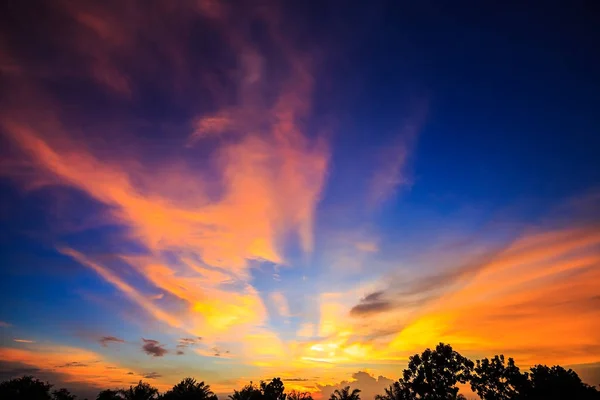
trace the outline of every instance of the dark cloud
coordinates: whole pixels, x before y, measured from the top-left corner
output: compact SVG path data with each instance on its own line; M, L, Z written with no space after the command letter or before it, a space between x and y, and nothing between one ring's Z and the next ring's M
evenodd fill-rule
M142 350L147 354L156 357L160 357L164 356L168 352L158 341L150 339L146 339L142 338L142 339L144 343L142 347Z
M383 312L388 310L392 308L392 303L388 301L383 299L384 293L383 291L379 291L369 294L362 299L359 304L353 307L350 311L350 315L355 316L359 316L373 314Z
M35 376L39 375L42 371L41 369L33 367L13 365L13 363L5 363L0 360L0 379L2 381L26 375L31 375Z
M122 339L118 338L114 336L104 336L99 339L99 343L104 347L107 347L108 343L124 343L126 342Z
M154 372L151 372L144 375L143 376L144 378L149 379L155 379L161 377L162 377L162 375L158 373Z
M177 350L176 355L184 355L185 353L183 351L179 350Z
M211 350L215 353L213 354L215 357L219 357L223 354L230 354L230 352L229 350L223 351L220 349L216 347L213 347Z
M132 372L128 372L127 375L134 375L134 373Z
M89 365L90 364L87 364L79 362L69 362L63 365L57 366L57 368L76 367L85 367Z
M202 339L202 337L197 337L195 338L181 338L179 341L182 343L190 344L194 344L199 343Z
M360 316L364 315L380 313L391 309L393 304L387 301L383 301L381 302L371 302L367 303L359 304L353 307L350 312L350 315L355 316Z
M283 381L292 382L300 382L307 381L310 379L304 378L285 378L287 379L283 379Z

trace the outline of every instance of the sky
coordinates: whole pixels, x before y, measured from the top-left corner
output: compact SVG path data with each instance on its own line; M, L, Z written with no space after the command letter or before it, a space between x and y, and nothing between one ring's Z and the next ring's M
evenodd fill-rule
M83 394L128 385L143 379L164 390L188 375L207 382L221 396L252 381L280 376L288 389L306 390L321 399L340 386L360 387L366 400L400 377L409 356L444 341L471 359L504 354L525 368L537 363L574 367L588 383L600 383L600 86L597 43L598 10L590 3L535 6L514 1L495 6L461 1L294 2L135 1L54 1L4 2L0 16L0 378L34 374Z

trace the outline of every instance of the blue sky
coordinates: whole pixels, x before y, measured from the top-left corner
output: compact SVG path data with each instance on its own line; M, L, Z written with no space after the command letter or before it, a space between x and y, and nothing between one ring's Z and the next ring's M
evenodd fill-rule
M1 266L0 353L12 371L25 366L83 388L122 386L145 376L162 389L188 374L210 382L219 394L253 381L280 374L290 386L324 396L345 380L375 393L400 374L408 356L444 340L472 358L504 352L525 366L537 363L576 365L600 362L597 301L599 272L598 185L600 181L597 58L593 39L594 17L581 6L545 6L543 14L533 5L506 4L500 7L443 2L301 5L272 4L268 7L205 1L147 6L144 2L60 5L41 2L38 9L22 3L6 6L0 44L3 101L0 114Z

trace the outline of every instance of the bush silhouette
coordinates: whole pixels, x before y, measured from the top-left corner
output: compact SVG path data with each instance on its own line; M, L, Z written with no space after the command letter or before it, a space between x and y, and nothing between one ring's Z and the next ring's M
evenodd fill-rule
M53 385L41 381L30 376L23 376L23 377L0 383L0 399L37 400L53 400L50 391Z
M198 382L193 378L189 377L184 379L163 395L161 399L168 400L217 400L217 396L212 392L209 385L207 385L203 382Z
M359 389L355 389L350 392L350 388L351 387L347 386L340 390L336 390L331 394L330 399L331 400L360 400L360 395L358 394L362 391Z
M400 379L385 389L384 393L376 396L374 400L458 400L466 398L459 391L457 384L469 384L473 392L482 400L600 400L600 392L596 387L585 384L573 370L557 366L536 365L526 372L521 371L510 357L506 363L504 355L497 355L490 359L486 358L473 362L457 352L449 345L441 343L433 350L429 349L409 357L409 362ZM160 396L158 389L143 381L126 389L101 391L95 400L218 400L208 385L193 378L186 378ZM53 385L30 376L25 376L0 383L0 400L76 400L75 396L63 388L51 392ZM280 378L275 378L270 381L261 381L257 387L252 382L228 396L230 400L313 400L311 393L292 391L286 394L283 382ZM329 400L360 400L360 390L347 386L333 391Z
M312 395L308 392L301 392L293 390L291 392L287 394L287 400L313 400L313 399Z

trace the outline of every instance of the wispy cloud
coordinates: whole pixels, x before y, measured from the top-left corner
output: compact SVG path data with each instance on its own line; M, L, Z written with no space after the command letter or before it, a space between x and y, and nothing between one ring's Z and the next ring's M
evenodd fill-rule
M0 321L0 328L5 328L13 326L9 323L4 321Z
M196 345L202 342L202 337L197 337L193 338L180 338L177 345L177 348L185 348Z
M17 339L13 339L14 342L23 343L35 343L35 341L26 339L19 339L15 338Z
M371 208L376 208L394 197L401 187L410 185L412 181L407 168L410 152L414 150L416 140L424 122L426 112L426 108L423 104L419 104L414 113L403 125L391 143L390 143L379 153L377 165L372 175L370 187L368 191L368 195L367 202Z
M280 292L274 292L270 294L270 298L274 306L278 313L282 317L286 317L286 318L291 316L289 308L288 302L284 294Z
M207 343L223 337L239 337L240 330L264 329L267 314L261 297L251 283L250 261L286 263L285 247L293 237L306 254L314 249L313 228L316 209L327 174L329 151L323 138L307 133L303 121L310 114L313 83L311 60L282 33L274 10L249 10L248 17L267 27L265 40L279 50L274 60L261 53L261 47L252 42L244 24L238 24L228 7L218 9L185 3L173 8L159 6L161 19L170 29L150 29L155 14L139 1L130 6L69 4L63 11L72 17L74 41L60 44L60 50L76 67L64 74L85 74L89 92L108 91L123 101L135 102L142 83L151 73L148 60L164 60L168 84L157 83L156 90L163 91L172 104L180 104L189 119L178 122L174 130L182 133L170 143L170 151L181 156L156 158L150 145L119 146L122 141L135 141L135 130L156 124L120 115L72 114L61 93L43 89L25 73L15 83L16 95L0 115L3 132L38 173L30 179L42 179L81 191L102 205L104 222L122 226L131 244L145 248L142 256L119 252L118 258L153 286L151 291L141 290L132 275L84 250L62 245L59 250L95 272L156 319L188 334L205 336ZM187 32L183 27L208 18L222 48L200 69L187 63L186 44ZM238 71L230 75L231 96L225 96L214 74L223 72L223 62L235 58ZM276 78L263 73L269 65L285 65L287 73ZM177 299L186 302L186 315L165 311ZM82 135L76 125L87 119L91 129L100 131L97 142L91 132ZM50 64L42 79L62 70ZM140 38L153 38L150 48L140 44ZM197 93L208 93L213 106L205 107L205 96ZM225 132L232 137L212 141ZM26 180L21 174L14 179Z
M360 241L355 243L355 247L360 251L368 253L374 253L378 252L379 248L376 242L372 241Z
M155 318L172 326L177 327L181 326L180 321L173 317L169 314L157 307L145 296L141 294L131 285L127 283L110 270L107 268L89 259L81 253L69 248L62 248L58 250L64 254L69 256L76 260L81 264L94 270L96 273L122 291L132 300Z

